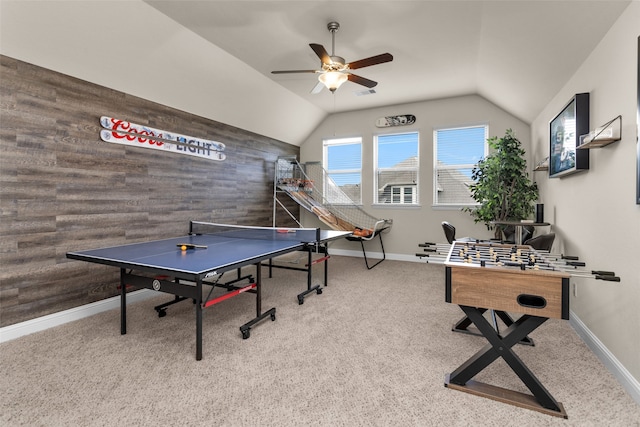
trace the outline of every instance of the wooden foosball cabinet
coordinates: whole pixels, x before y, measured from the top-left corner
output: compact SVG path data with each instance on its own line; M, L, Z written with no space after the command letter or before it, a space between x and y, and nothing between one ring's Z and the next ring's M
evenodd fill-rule
M454 389L555 416L569 418L561 403L558 403L511 348L526 339L528 335L550 318L569 319L569 274L544 267L552 261L528 246L501 245L493 243L474 243L454 242L445 261L446 275L446 301L460 306L466 316L465 320L475 325L489 343L454 371L445 377L445 386ZM531 395L475 381L474 376L501 357L531 391ZM482 315L491 309L503 319L507 319L507 329L501 333ZM522 314L516 321L510 318L509 313Z

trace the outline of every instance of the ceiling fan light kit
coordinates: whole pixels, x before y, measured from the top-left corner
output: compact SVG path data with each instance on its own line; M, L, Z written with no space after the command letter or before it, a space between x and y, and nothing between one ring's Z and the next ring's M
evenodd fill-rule
M341 85L348 80L348 76L342 72L336 71L330 71L332 72L327 72L320 74L318 78L320 82L324 84L326 88L333 92L341 86Z
M321 70L294 70L272 71L273 74L296 73L319 73L318 81L333 93L347 80L371 88L376 86L377 82L358 76L349 72L349 70L357 69L392 61L394 57L390 54L386 53L348 63L341 57L335 55L335 34L338 30L340 26L338 22L331 22L326 26L332 35L332 55L330 56L322 45L311 43L310 47L321 60ZM316 85L311 92L313 94L317 93L321 90L322 86Z

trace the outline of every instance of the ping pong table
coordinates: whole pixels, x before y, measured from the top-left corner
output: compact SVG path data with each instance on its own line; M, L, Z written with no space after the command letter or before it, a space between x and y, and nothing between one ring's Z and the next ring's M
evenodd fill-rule
M315 228L287 228L236 226L195 221L191 221L188 235L179 237L66 253L67 258L112 266L120 268L121 334L126 334L126 295L128 287L144 288L175 295L174 301L155 307L161 318L167 305L187 299L193 300L196 314L196 360L202 360L202 310L244 292L256 294L256 317L239 327L244 339L249 338L251 326L268 317L275 321L275 307L262 312L261 301L261 262L292 252L317 248L323 244L325 253L328 242L345 237L352 233ZM237 269L237 279L224 283L219 283L223 273ZM240 268L250 265L256 265L255 279L251 275L241 277ZM211 297L214 287L224 287L229 292L217 297ZM210 292L203 298L204 286L210 287ZM249 285L236 285L244 279L248 279ZM311 276L311 265L307 273Z

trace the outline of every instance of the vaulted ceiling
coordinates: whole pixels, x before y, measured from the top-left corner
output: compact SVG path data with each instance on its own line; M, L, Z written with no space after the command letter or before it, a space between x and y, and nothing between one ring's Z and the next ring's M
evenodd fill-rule
M96 1L48 0L40 1L0 0L0 53L161 104L296 145L301 145L329 114L465 95L480 95L527 123L534 121L580 67L632 0L511 0L382 1L156 0ZM373 94L361 95L368 88L348 81L332 95L326 88L316 95L310 93L317 81L317 74L271 74L275 70L320 68L320 60L308 44L317 42L332 52L331 34L326 25L333 21L339 22L334 53L350 62L387 52L393 55L393 61L356 70L356 74L378 82Z
M499 1L215 1L147 0L146 3L298 96L299 102L312 104L328 113L354 110L469 94L478 94L527 122L531 122L579 67L631 1L625 0ZM340 29L336 34L335 53L349 62L386 52L393 54L394 61L357 70L357 74L378 82L373 94L361 95L367 88L348 81L333 95L325 89L316 95L309 93L317 82L317 74L271 74L273 70L302 69L319 69L320 61L308 44L321 43L332 54L331 33L326 29L330 21L340 22Z

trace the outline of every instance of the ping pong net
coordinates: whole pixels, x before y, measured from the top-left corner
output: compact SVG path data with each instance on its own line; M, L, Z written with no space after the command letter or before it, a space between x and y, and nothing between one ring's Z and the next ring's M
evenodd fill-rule
M272 227L249 226L222 224L197 221L190 221L190 235L219 235L232 238L260 240L277 240L292 241L306 243L314 243L320 241L320 228L294 228Z

